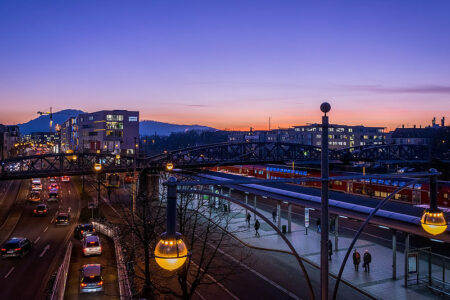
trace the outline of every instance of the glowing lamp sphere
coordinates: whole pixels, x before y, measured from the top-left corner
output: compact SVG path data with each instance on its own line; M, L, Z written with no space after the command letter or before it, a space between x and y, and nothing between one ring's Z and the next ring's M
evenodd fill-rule
M421 224L423 228L426 232L431 234L433 235L437 235L443 233L447 228L447 223L444 215L442 211L439 210L435 211L425 210L422 217L421 222Z
M154 253L157 264L162 268L170 271L175 270L181 267L185 263L188 253L187 246L181 238L170 238L163 235L158 243L155 248Z
M173 170L174 166L172 162L171 164L170 162L166 164L166 169L169 171Z
M100 163L96 163L94 166L94 170L96 171L100 171L102 169L102 165Z
M72 160L76 161L77 159L77 155L73 155L72 158Z

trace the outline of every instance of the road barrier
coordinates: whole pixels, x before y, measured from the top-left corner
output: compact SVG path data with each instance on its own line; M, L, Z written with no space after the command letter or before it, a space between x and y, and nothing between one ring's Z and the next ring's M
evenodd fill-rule
M64 297L67 277L69 269L72 250L72 242L69 242L66 251L64 258L64 259L57 272L57 274L53 285L52 292L51 296L50 297L51 300L62 300Z
M115 248L116 260L117 264L118 280L119 284L120 298L121 300L125 300L132 299L133 295L130 284L126 267L126 265L122 251L122 247L120 245L119 236L116 229L107 225L100 223L96 221L91 221L96 231L109 237L113 240Z

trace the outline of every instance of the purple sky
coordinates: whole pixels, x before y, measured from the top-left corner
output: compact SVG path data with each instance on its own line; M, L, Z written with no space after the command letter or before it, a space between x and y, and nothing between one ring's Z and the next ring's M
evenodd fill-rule
M8 124L27 121L35 117L38 110L74 108L90 111L105 109L121 109L140 110L142 119L181 123L195 123L230 129L254 127L261 129L267 128L268 118L272 117L272 127L302 124L320 121L319 105L324 99L332 103L331 122L336 123L376 125L392 128L402 125L428 125L433 117L450 116L450 1L329 1L329 5L301 1L148 1L24 1L0 1L0 123Z

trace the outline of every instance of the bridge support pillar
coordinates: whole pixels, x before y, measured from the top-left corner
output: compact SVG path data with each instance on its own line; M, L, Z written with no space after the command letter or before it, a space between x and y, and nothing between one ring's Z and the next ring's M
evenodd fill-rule
M392 279L395 280L396 280L396 248L397 244L396 239L396 230L392 230L392 245L393 255L392 260L393 258L392 267Z
M291 228L292 218L291 213L292 215L292 204L290 203L288 203L288 229L288 233L291 233Z
M336 215L334 221L334 225L335 233L334 231L335 239L335 251L338 251L338 244L339 228L339 215Z
M254 210L258 209L257 208L257 196L255 193L254 198ZM256 222L256 215L254 212L254 219Z
M280 230L281 228L281 201L278 201L277 204L277 226Z
M409 235L407 232L405 239L404 257L404 286L407 287L408 285L408 261L409 243Z
M231 206L230 201L227 200L227 211L230 212L231 210ZM230 188L229 191L229 197L232 197L232 190L234 189Z
M147 198L151 201L157 201L159 200L160 192L159 188L160 186L160 174L156 172L146 173L146 180Z
M245 192L245 204L248 205L248 197L249 193L247 192ZM248 211L246 208L245 213L246 218L247 217Z

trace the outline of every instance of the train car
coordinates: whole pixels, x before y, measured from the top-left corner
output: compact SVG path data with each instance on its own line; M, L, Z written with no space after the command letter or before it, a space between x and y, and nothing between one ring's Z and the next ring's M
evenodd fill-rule
M370 197L383 199L393 192L397 187L407 187L395 195L392 200L407 203L414 205L428 204L430 200L429 195L429 185L426 183L409 184L410 181L406 177L397 179L366 179L338 181L329 181L329 186L330 190L353 194L365 195ZM320 177L320 171L313 169L293 169L286 166L282 166L270 165L266 166L258 165L241 165L237 166L223 166L211 168L214 171L223 172L264 179L280 179L291 178L314 177ZM441 181L438 184L438 206L450 208L450 183ZM320 188L321 182L303 182L302 185L308 187ZM347 173L331 173L330 176L335 176L344 175Z

